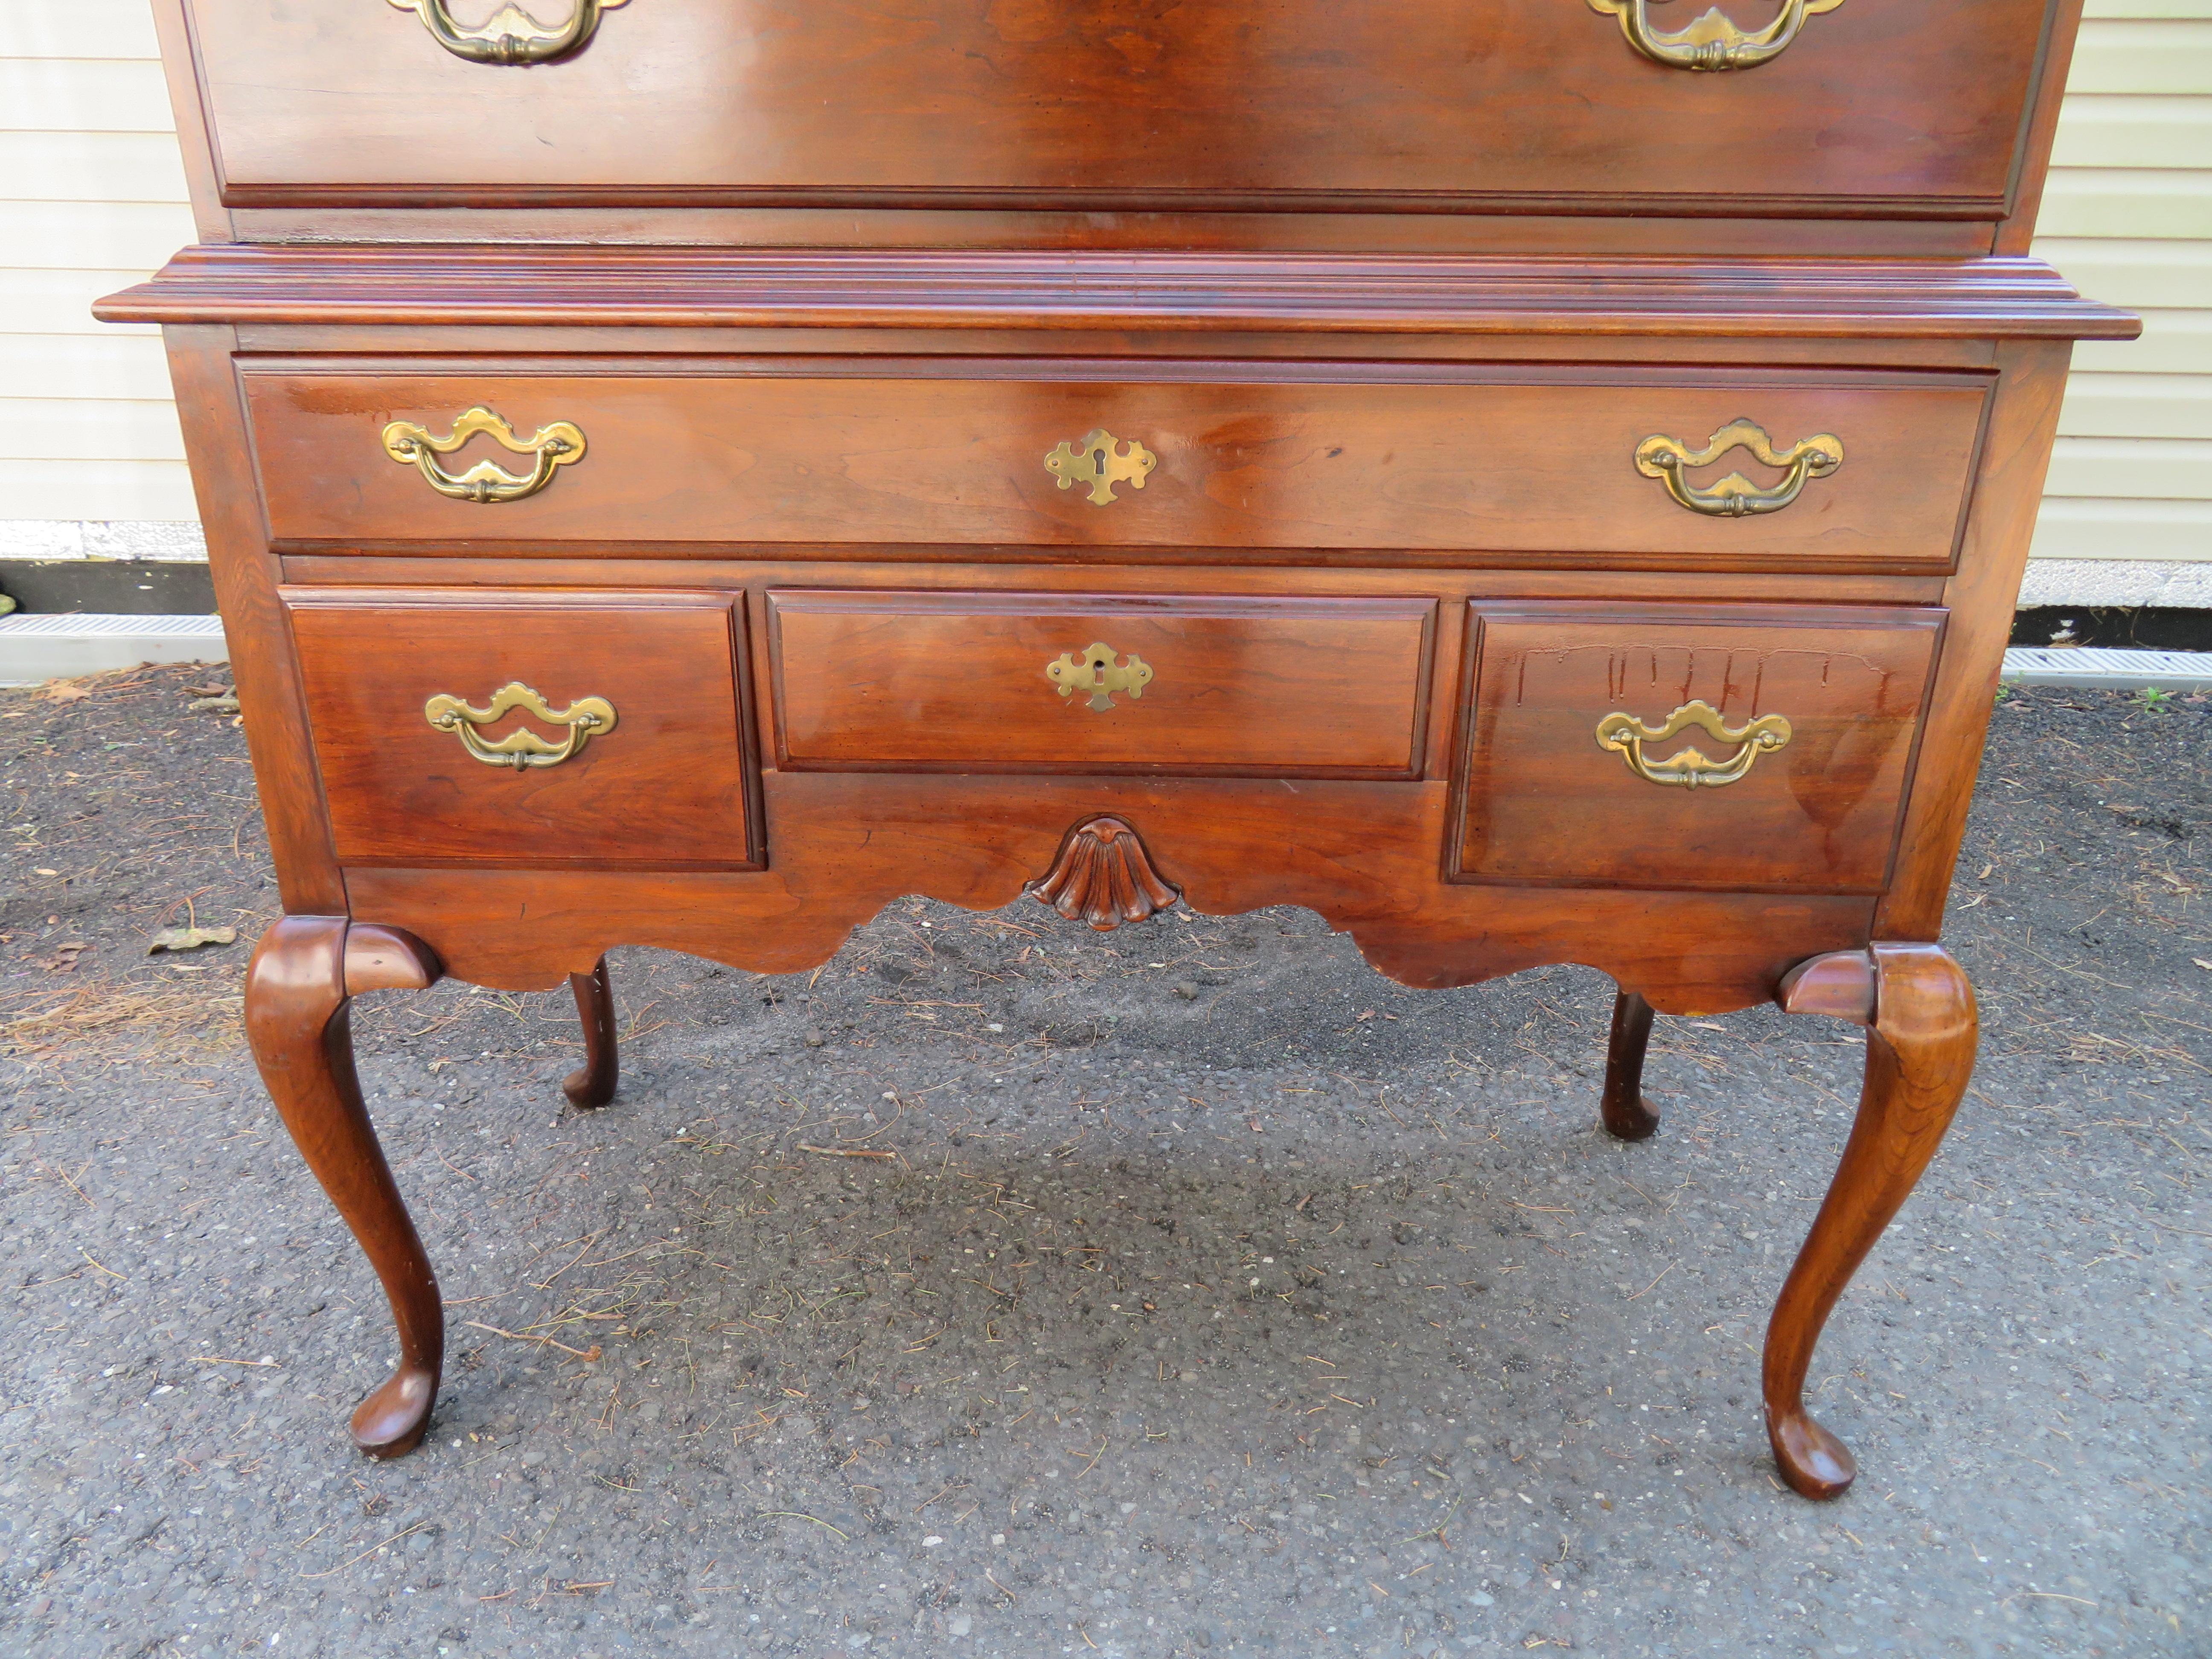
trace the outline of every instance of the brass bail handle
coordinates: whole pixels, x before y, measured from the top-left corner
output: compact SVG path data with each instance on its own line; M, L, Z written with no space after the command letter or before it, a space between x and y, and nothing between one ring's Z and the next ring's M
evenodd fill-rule
M443 495L483 505L523 500L547 488L557 469L582 459L586 442L580 430L569 422L554 422L525 441L502 417L480 405L458 416L450 433L441 439L415 422L394 421L384 428L380 440L388 456L397 463L415 465L432 488ZM478 434L489 435L508 451L533 457L532 471L526 476L517 476L485 459L457 476L443 470L438 456L452 453Z
M1790 722L1780 714L1762 715L1741 726L1729 727L1720 713L1700 699L1678 708L1656 727L1623 712L1605 715L1595 730L1600 746L1621 753L1631 772L1649 782L1691 789L1723 786L1742 779L1761 755L1780 750L1791 740ZM1643 745L1664 742L1693 726L1721 743L1737 745L1736 752L1723 760L1709 757L1693 744L1663 761L1648 760Z
M481 27L464 29L453 20L444 0L387 0L395 9L416 14L438 43L452 54L474 63L521 66L550 63L578 50L592 38L602 12L619 8L629 0L572 0L573 9L567 21L556 26L544 25L508 0Z
M1844 446L1832 434L1820 434L1800 441L1786 451L1778 449L1765 428L1741 416L1716 432L1703 448L1693 452L1682 441L1663 434L1649 435L1638 445L1634 456L1635 467L1643 476L1662 481L1671 497L1686 509L1708 516L1740 517L1776 513L1795 501L1808 481L1831 476L1844 462ZM1685 475L1688 469L1709 465L1737 446L1748 449L1762 464L1785 471L1785 477L1775 486L1760 487L1736 471L1705 488L1691 484Z
M424 706L424 719L437 731L457 734L467 752L477 761L520 773L558 765L580 753L592 736L604 736L616 730L617 718L613 706L602 697L581 697L564 708L554 709L540 692L517 680L495 690L488 705L480 708L447 693L433 696ZM565 728L565 736L556 743L524 726L497 740L485 738L478 728L490 726L517 708L545 724Z
M1700 72L1731 71L1755 67L1776 58L1795 40L1808 16L1835 10L1844 0L1786 0L1768 26L1748 33L1738 27L1716 7L1706 11L1678 32L1668 33L1654 28L1648 15L1648 0L1588 0L1593 11L1618 17L1627 41L1643 56L1670 67Z

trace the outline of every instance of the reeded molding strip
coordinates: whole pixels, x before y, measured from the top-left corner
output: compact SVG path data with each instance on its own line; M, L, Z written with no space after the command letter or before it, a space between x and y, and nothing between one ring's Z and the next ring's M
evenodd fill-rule
M1723 260L1060 252L880 252L394 245L207 246L185 249L150 281L98 301L94 314L107 322L448 325L854 326L998 329L1031 326L1206 330L1814 337L2136 337L2139 319L2084 298L2041 260Z

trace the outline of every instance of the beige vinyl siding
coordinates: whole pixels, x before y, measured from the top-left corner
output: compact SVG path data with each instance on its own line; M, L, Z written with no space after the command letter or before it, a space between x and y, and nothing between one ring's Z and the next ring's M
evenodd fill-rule
M151 16L146 0L0 0L0 521L188 520L197 516L157 331L113 328L94 322L88 308L97 296L142 279L194 234Z
M2061 116L2036 251L2089 295L2142 312L2146 334L2139 343L2077 347L2033 552L2046 558L2212 562L2212 0L2089 0Z
M188 520L195 513L155 331L96 325L88 313L94 297L141 278L194 235L147 0L0 0L0 520ZM2212 0L2089 0L2062 116L2037 249L2093 296L2143 312L2147 334L2140 343L2079 347L2034 551L2041 557L2212 561Z

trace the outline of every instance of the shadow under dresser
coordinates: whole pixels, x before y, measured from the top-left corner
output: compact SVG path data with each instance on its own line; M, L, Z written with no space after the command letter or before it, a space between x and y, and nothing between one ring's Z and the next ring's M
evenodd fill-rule
M1771 1323L1764 1368L1768 1427L1782 1474L1809 1498L1842 1492L1856 1466L1802 1399L1822 1323L1942 1139L1973 1063L1974 995L1939 941L1943 908L2075 337L2130 338L2135 319L2084 300L2027 250L2081 0L1747 0L1668 29L1645 0L1180 7L537 0L550 16L447 0L157 0L201 240L99 314L164 326L284 907L249 970L246 1028L270 1094L390 1294L400 1363L352 1419L362 1450L397 1455L424 1434L443 1363L440 1295L353 1074L348 1000L453 975L489 987L574 987L588 1053L569 1097L603 1104L617 1080L609 947L658 945L767 973L810 969L898 895L989 908L1028 895L1106 929L1164 909L1308 906L1407 985L1453 987L1544 963L1586 963L1619 982L1601 1121L1630 1140L1657 1127L1638 1085L1653 1013L1710 1014L1769 1001L1869 1029L1859 1118Z

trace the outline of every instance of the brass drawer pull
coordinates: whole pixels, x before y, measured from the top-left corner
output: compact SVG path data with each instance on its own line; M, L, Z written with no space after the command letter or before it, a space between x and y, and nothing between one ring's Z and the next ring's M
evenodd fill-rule
M518 500L537 494L551 483L556 469L581 460L586 452L585 434L569 422L556 422L542 428L529 440L520 439L507 422L484 407L476 406L459 416L447 438L434 437L426 428L410 422L393 421L382 430L382 445L393 461L415 465L434 489L448 497L488 505ZM457 477L439 466L437 456L452 453L477 434L487 434L510 452L534 456L533 470L526 477L510 474L489 460L481 461Z
M565 24L550 27L536 21L509 0L483 26L468 30L458 26L448 14L445 0L388 0L396 9L417 14L438 43L456 56L474 63L526 66L551 62L580 48L593 34L601 12L627 4L627 0L571 0L574 9Z
M1624 712L1608 714L1598 723L1595 732L1601 747L1620 752L1632 772L1652 783L1692 788L1726 785L1745 777L1759 755L1782 749L1792 736L1790 723L1778 714L1761 716L1740 727L1729 727L1719 712L1700 699L1680 707L1656 728ZM1723 744L1741 745L1727 760L1714 760L1692 744L1664 761L1646 760L1642 745L1665 741L1693 725Z
M1663 481L1671 497L1686 508L1709 516L1741 517L1775 513L1794 502L1808 480L1830 476L1844 464L1844 447L1835 435L1823 433L1802 440L1786 452L1778 451L1765 428L1741 416L1714 433L1705 447L1693 453L1681 441L1662 434L1650 435L1636 447L1634 465L1643 476ZM1748 448L1764 465L1786 470L1787 475L1778 484L1764 489L1738 472L1731 473L1707 488L1691 485L1685 475L1687 469L1709 465L1738 445Z
M1637 51L1661 64L1695 71L1723 71L1747 69L1770 61L1791 45L1808 16L1835 10L1844 0L1786 0L1768 26L1747 34L1716 8L1709 9L1677 33L1663 33L1652 28L1648 15L1648 0L1588 0L1593 11L1618 16L1626 40Z
M1155 669L1133 653L1124 665L1115 665L1115 649L1103 642L1094 642L1079 656L1065 653L1043 671L1065 700L1079 690L1091 692L1088 706L1096 712L1114 709L1113 693L1124 692L1133 700L1140 698L1144 689L1155 677Z
M606 700L597 697L580 698L564 709L555 710L540 693L518 680L495 690L487 707L478 708L453 696L441 694L432 696L424 706L425 719L436 730L457 733L469 753L482 763L520 771L556 766L580 753L592 735L606 736L617 727L617 712ZM567 727L566 738L556 744L525 726L499 739L486 739L477 728L491 725L517 708L546 724Z
M1058 487L1064 490L1079 483L1090 484L1087 498L1092 504L1103 507L1118 500L1111 487L1117 483L1127 483L1132 489L1141 489L1158 459L1135 441L1124 441L1103 428L1093 430L1076 443L1062 441L1045 457L1044 466L1058 479Z

